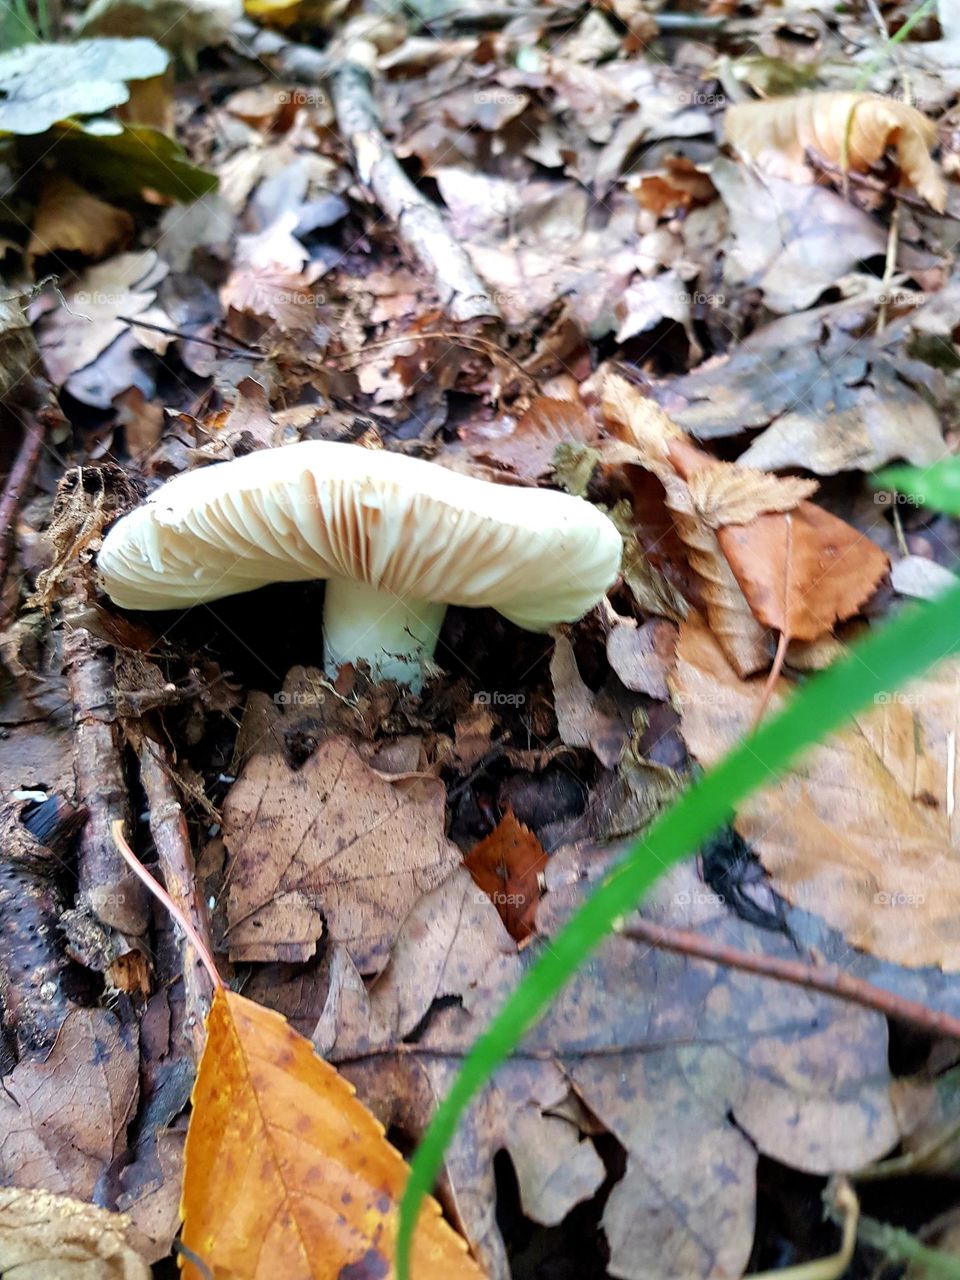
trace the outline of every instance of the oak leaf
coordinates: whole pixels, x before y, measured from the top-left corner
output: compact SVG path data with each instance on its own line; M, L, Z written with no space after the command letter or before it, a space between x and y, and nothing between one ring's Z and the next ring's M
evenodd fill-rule
M893 148L904 177L937 212L945 210L946 194L943 176L929 153L937 138L934 123L913 106L866 92L822 92L734 105L727 110L724 123L725 138L740 154L774 176L801 182L814 182L815 174L808 160L819 156L838 168L863 173L882 160L888 148Z
M217 1274L241 1280L339 1280L351 1275L387 1278L391 1273L399 1201L409 1172L404 1160L386 1139L384 1129L356 1097L354 1089L280 1015L223 988L215 996L208 1023L208 1037L193 1093L193 1112L187 1137L182 1212L185 1280ZM425 1280L483 1280L464 1243L444 1221L436 1201L428 1200L417 1226L412 1259L413 1273Z

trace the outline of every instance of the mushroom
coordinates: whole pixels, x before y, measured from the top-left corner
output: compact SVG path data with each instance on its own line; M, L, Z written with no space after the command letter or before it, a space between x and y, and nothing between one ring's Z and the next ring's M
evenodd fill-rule
M613 522L586 501L554 491L503 486L402 455L342 443L308 442L256 452L216 466L193 470L168 481L109 530L97 560L101 585L118 607L146 610L191 606L279 581L326 580L323 626L325 671L332 677L343 662L367 661L375 678L390 678L421 689L424 661L434 653L447 605L490 606L521 627L536 632L580 618L602 598L620 570L621 538Z

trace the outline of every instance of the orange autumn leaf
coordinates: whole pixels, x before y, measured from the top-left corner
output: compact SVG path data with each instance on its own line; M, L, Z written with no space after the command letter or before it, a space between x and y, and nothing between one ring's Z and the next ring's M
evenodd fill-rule
M883 159L888 147L893 149L905 180L939 213L945 209L946 193L942 174L929 153L936 140L936 126L914 106L866 92L819 92L734 105L727 110L724 123L725 138L742 156L773 176L796 182L813 182L815 175L810 163L820 157L838 169L864 173Z
M536 835L517 820L512 810L508 810L496 828L476 846L463 862L477 886L491 898L512 937L520 943L535 932L534 918L538 901L542 895L541 876L548 859Z
M182 1206L183 1275L190 1280L334 1280L350 1275L390 1279L399 1204L409 1167L387 1140L381 1125L356 1097L354 1089L280 1015L223 988L216 993L208 1022L208 1037L193 1093L193 1111L187 1138ZM482 1273L431 1199L419 1220L413 1251L413 1273L422 1280L482 1280Z

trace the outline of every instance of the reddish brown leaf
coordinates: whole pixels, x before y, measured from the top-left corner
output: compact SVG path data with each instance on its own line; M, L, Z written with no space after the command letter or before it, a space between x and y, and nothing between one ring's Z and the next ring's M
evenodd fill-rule
M509 809L494 831L478 844L463 861L479 888L488 895L496 906L507 930L520 943L535 931L534 918L537 904L542 894L542 873L547 864L547 856L535 834L517 820Z

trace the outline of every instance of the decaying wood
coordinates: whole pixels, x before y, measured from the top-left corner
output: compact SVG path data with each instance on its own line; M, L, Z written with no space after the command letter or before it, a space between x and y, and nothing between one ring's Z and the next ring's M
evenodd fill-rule
M66 963L58 924L66 903L61 886L67 850L85 814L56 796L30 811L23 802L9 803L0 813L0 997L5 1025L15 1033L21 1054L48 1049L53 1043L72 1005L60 981Z
M38 596L46 603L59 597L63 627L63 665L73 706L75 793L90 815L80 838L78 852L79 908L86 908L102 924L131 940L144 933L148 920L145 889L124 865L112 839L112 823L128 818L129 800L122 755L123 736L118 716L114 672L114 653L110 644L85 626L96 600L93 557L108 518L122 501L134 501L128 482L117 467L68 471L59 488L50 535L58 556L53 566L38 581Z
M381 128L374 99L371 76L363 66L349 59L333 74L332 87L338 130L351 151L357 175L393 223L402 242L433 279L448 314L456 322L499 316L499 311L473 267L465 250L454 240L437 208L420 193L401 167Z
M208 910L198 891L196 868L186 819L162 749L156 742L144 737L139 753L140 775L149 808L149 823L158 862L168 894L195 928L211 956L214 951ZM199 1063L205 1041L205 1023L212 997L212 985L201 963L184 937L181 942L185 1003L185 1029L193 1058Z

